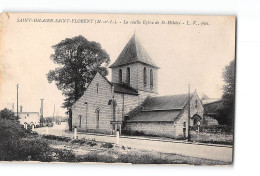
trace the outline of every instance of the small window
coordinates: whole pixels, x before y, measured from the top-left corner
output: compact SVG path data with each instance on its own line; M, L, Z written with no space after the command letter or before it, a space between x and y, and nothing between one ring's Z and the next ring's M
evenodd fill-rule
M127 68L126 81L127 84L130 85L130 68L128 66Z
M198 100L196 100L195 103L195 108L199 107L198 106Z
M79 118L79 127L81 127L81 122L82 116L80 114L78 118Z
M146 87L147 81L147 72L145 67L144 66L143 75L144 87Z
M186 127L186 122L183 122L183 127Z
M150 73L150 88L153 89L153 70L151 68Z
M27 117L29 117L29 114L27 114Z
M96 129L99 129L99 125L100 115L100 110L98 107L95 111L96 115Z
M119 83L122 83L122 71L123 70L119 69Z
M98 95L99 87L99 83L97 83L96 86L96 91Z

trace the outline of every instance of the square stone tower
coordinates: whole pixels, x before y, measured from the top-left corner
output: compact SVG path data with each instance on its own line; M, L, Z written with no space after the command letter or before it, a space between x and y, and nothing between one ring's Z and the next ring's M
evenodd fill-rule
M158 77L157 75L159 67L155 64L139 41L135 34L134 34L128 42L120 54L117 59L110 67L112 70L112 82L117 83L126 84L136 89L141 95L141 91L142 92L149 95L149 93L153 94L157 94L158 90Z

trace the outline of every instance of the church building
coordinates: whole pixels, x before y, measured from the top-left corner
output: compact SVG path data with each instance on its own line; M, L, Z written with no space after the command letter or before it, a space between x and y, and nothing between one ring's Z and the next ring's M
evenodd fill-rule
M188 117L190 113L190 126L197 125L199 121L203 121L203 107L196 91L189 96L188 94L165 96L158 96L158 71L159 67L155 64L149 55L139 41L135 33L128 42L114 63L109 67L112 71L112 82L98 73L97 73L87 88L82 97L75 102L71 108L72 116L72 125L80 131L111 134L116 130L123 131L138 132L142 132L143 134L168 137L187 137Z

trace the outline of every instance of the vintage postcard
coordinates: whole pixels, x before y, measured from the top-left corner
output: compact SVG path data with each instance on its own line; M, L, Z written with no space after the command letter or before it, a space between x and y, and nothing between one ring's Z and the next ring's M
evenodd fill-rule
M235 73L235 48L236 16L160 15L104 14L28 13L2 13L0 27L0 161L75 162L145 164L216 165L233 165L234 136Z

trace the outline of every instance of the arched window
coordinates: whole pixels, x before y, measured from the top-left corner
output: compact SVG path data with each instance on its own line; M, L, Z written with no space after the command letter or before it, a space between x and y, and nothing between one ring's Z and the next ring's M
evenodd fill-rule
M123 70L119 69L119 83L122 83L122 71Z
M79 118L79 127L81 127L81 122L82 116L80 114L78 118Z
M98 95L99 87L99 83L97 83L96 86L96 91Z
M147 74L146 67L144 67L143 74L144 87L146 87L147 81Z
M130 85L130 68L128 66L127 68L126 81L127 84Z
M151 68L150 73L150 88L153 89L153 70Z
M99 125L100 115L100 110L98 107L95 111L96 115L96 129L99 129Z

